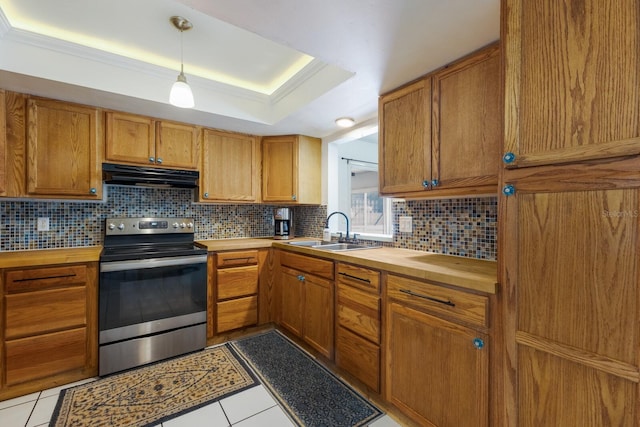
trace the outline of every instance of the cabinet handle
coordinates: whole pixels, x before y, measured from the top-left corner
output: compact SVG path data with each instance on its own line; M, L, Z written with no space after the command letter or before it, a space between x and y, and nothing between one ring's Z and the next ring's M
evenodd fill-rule
M429 181L427 180L423 180L422 185L424 188L425 189L429 189L430 185Z
M157 158L156 163L161 164L162 164L163 160L162 158Z
M149 162L151 163L155 163L155 158L153 157L149 157Z
M516 158L515 154L511 152L508 152L504 154L502 159L505 164L510 164L514 162Z
M399 291L406 294L417 297L429 300L435 302L443 304L448 306L455 307L455 304L449 300L444 300L417 293L407 289L400 289Z
M507 196L511 196L515 194L515 188L513 185L509 184L507 185L505 185L502 190L503 195Z
M301 275L298 275L297 278L299 281L303 281L305 280L305 276Z
M251 257L240 257L230 258L226 258L222 261L225 263L229 261L236 261L243 260L247 262L247 263L254 258L250 256Z
M209 197L209 193L207 192L206 191L203 195L204 198L208 198Z
M371 282L371 280L370 279L366 279L351 275L346 273L341 272L338 274L348 278L364 282L370 284Z
M473 344L475 348L479 350L483 348L484 346L484 342L482 339L478 338L474 338L473 340Z
M294 193L291 197L291 199L295 201L297 198L297 197Z
M439 184L439 180L437 179L433 179L431 182L432 187L437 187Z
M92 187L92 189L91 187L89 191L90 193L91 194L95 194L97 193L97 189Z
M28 282L32 282L42 280L56 279L67 278L71 278L76 277L76 276L75 272L71 274L55 275L39 277L26 278L22 279L16 279L12 281L15 283Z

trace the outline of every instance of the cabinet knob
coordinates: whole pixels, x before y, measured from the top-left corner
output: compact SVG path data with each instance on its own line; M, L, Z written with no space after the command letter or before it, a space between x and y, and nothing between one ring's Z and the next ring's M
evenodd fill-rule
M507 185L505 185L502 190L503 195L507 196L511 196L515 194L515 188L513 185L509 184Z
M306 278L302 275L298 275L297 278L299 281L304 281L305 279Z
M162 158L157 158L156 161L156 163L161 164L162 164L163 160Z
M516 158L515 154L511 152L508 152L504 154L502 159L505 164L509 164L514 162Z
M294 193L291 197L292 200L296 200L297 198L297 197Z
M433 179L431 182L432 187L437 187L439 184L439 180L437 179Z
M422 185L424 188L425 189L429 189L430 185L430 182L427 180L423 180Z
M91 187L89 191L90 193L91 194L95 194L97 193L97 189L92 187L92 189Z
M207 192L206 191L203 195L204 198L208 198L209 197L209 193Z
M475 348L479 350L483 348L484 346L485 345L483 340L479 338L474 338L473 340L473 344Z
M153 157L149 157L149 162L151 163L155 163L155 158Z

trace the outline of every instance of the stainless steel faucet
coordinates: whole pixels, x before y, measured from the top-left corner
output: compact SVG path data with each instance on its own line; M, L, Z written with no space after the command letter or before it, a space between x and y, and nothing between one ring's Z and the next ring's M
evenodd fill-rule
M328 215L328 216L325 222L325 228L328 228L329 222L330 219L333 215L338 214L342 215L345 219L346 223L346 239L348 242L349 238L349 220L348 216L344 213L340 211L335 211Z

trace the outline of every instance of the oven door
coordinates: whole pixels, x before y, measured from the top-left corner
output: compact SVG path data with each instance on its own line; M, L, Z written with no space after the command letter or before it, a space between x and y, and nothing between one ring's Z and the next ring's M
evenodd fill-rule
M99 344L105 344L176 329L200 323L206 323L207 295L207 255L188 256L135 260L101 262L100 269L99 296Z

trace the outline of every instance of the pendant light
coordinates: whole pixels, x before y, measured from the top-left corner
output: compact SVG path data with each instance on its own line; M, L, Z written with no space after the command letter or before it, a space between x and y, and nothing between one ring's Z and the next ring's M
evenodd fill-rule
M171 88L169 101L173 105L182 108L194 108L194 101L193 94L184 74L183 69L183 32L192 28L193 27L190 21L185 18L178 16L172 16L170 19L171 23L181 32L181 69L176 81Z

